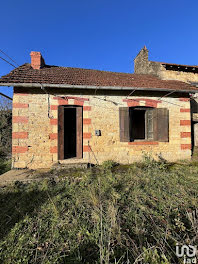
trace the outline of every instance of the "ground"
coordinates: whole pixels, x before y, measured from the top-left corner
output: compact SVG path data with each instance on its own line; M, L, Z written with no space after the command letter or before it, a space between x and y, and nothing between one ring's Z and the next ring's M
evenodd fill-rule
M90 263L118 263L123 264L127 263L174 264L183 263L183 259L178 259L175 254L175 243L197 245L198 221L197 213L198 195L198 162L192 162L168 163L163 160L157 162L146 156L143 163L137 163L129 165L118 165L111 161L104 162L102 166L86 169L74 169L41 171L32 175L38 181L27 181L16 181L0 188L0 263L12 264L17 263L67 263L71 264ZM26 179L27 172L19 172Z
M16 181L29 182L36 180L39 180L39 175L48 171L50 170L48 168L48 170L46 169L37 171L26 169L22 169L18 170L12 169L14 170L10 170L0 175L0 186L3 186Z

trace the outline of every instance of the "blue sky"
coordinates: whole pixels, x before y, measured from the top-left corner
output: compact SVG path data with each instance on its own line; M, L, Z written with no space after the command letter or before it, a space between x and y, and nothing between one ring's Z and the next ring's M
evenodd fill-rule
M47 64L72 67L78 67L111 71L126 72L133 72L133 60L141 48L146 45L149 50L149 58L152 60L194 65L198 65L198 54L197 50L198 36L197 32L198 24L198 18L197 14L198 6L198 1L176 0L102 0L98 1L94 0L60 0L54 1L48 0L36 0L32 1L22 0L17 1L11 0L1 1L1 9L0 22L1 28L0 49L4 51L16 61L20 65L26 62L30 62L30 51L41 51L46 63ZM0 60L0 76L7 74L13 69L10 65ZM12 88L0 87L0 91L12 96Z

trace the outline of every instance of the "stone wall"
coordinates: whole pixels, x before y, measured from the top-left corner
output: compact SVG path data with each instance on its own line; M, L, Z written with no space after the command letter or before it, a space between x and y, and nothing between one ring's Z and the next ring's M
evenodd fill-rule
M153 61L149 61L148 56L148 51L145 46L144 48L140 50L134 61L134 65L135 73L138 74L150 74L156 76L161 79L164 80L176 80L186 82L191 84L192 83L198 83L198 73L189 72L173 70L168 70L161 64L163 63ZM198 116L198 94L196 94L194 99L192 100L191 101L191 107L192 121L197 123L198 121L197 114ZM198 146L198 129L194 129L194 133L195 141L194 139L195 146Z
M148 50L145 46L144 48L140 50L140 51L134 60L134 73L137 74L150 74L156 76L160 76L161 72L166 69L160 64L161 63L150 61L148 59Z
M159 76L161 79L168 80L177 80L189 83L198 82L198 74L196 73L189 72L177 71L171 70L167 70L163 67L164 68L160 71Z
M134 73L139 74L150 74L159 77L160 79L169 80L177 80L189 83L198 82L198 73L188 72L173 70L167 70L160 62L150 61L148 58L148 50L145 46L144 48L140 50L140 51L134 60Z
M77 160L80 162L101 163L106 160L113 160L122 163L130 163L142 159L143 153L150 152L155 158L159 155L168 160L172 161L191 158L191 132L190 109L189 99L181 97L177 98L166 97L163 101L157 96L146 96L145 94L126 97L126 94L111 94L103 95L91 94L87 91L76 92L70 92L69 90L61 91L57 89L58 96L43 93L37 89L29 89L27 93L20 89L15 89L13 100L13 145L12 149L13 155L13 168L29 168L33 169L42 168L48 168L58 161L58 105L79 105L83 106L83 159ZM148 106L169 109L169 142L140 141L130 142L120 142L119 133L119 106ZM101 136L95 136L95 130L101 130ZM66 96L62 100L59 96ZM65 160L66 163L72 160Z

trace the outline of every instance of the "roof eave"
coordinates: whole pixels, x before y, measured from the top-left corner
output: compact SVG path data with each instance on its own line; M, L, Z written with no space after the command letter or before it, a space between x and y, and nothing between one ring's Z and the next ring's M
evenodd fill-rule
M127 90L154 91L172 91L186 93L194 93L198 92L198 90L178 90L171 88L162 88L154 87L156 88L142 87L131 87L111 86L107 86L81 85L60 84L55 84L39 83L0 83L0 86L10 86L14 87L33 88L42 88L40 87L49 88L64 88L79 89L104 90Z

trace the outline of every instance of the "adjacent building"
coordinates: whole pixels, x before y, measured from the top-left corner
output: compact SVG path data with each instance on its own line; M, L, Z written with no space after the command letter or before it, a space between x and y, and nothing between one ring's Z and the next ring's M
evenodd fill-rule
M135 74L147 74L155 76L163 80L176 80L188 83L191 85L198 87L198 66L177 64L173 63L150 61L148 55L149 51L145 46L144 48L140 50L134 61L134 70ZM198 98L197 100L198 94L192 94L190 104L191 102L191 110L192 132L192 142L193 146L198 146Z

